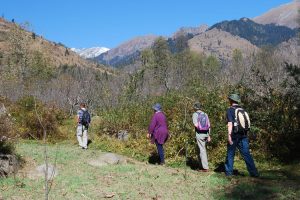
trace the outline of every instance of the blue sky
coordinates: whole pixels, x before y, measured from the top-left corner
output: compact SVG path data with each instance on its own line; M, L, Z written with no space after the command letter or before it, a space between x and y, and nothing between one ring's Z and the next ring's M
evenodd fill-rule
M137 36L151 34L169 36L182 26L198 26L202 24L212 25L223 20L230 20L245 17L251 18L260 15L269 10L282 4L291 2L291 0L189 0L95 0L0 0L0 15L3 15L8 21L14 18L17 23L24 22L29 22L33 30L38 34L49 40L62 43L70 47L83 48L81 47L103 46L113 48L126 41Z

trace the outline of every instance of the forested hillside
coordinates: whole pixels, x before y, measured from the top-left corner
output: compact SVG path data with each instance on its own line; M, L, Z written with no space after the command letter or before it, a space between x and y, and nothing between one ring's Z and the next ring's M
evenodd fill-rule
M74 107L83 97L92 104L96 101L98 102L103 101L102 97L106 90L114 86L110 85L108 80L115 77L113 70L106 68L102 65L83 59L68 48L61 44L48 41L32 32L28 31L30 25L12 23L8 22L1 18L0 21L0 58L1 96L14 101L26 96L33 95L43 102L54 104L63 109L69 110L71 114ZM98 91L95 94L90 88Z
M150 120L153 113L152 107L156 102L160 103L167 118L170 136L165 146L166 163L167 167L188 167L197 170L199 153L195 140L194 126L192 122L193 106L196 101L200 102L203 110L210 116L212 141L207 146L210 165L216 168L222 166L226 155L227 141L226 111L229 106L228 95L235 92L240 95L243 108L248 111L251 121L251 129L249 133L251 153L261 168L276 170L278 166L297 164L300 159L300 74L300 39L299 30L272 24L258 24L244 17L240 20L224 21L210 27L204 26L196 28L182 28L171 37L153 35L135 38L101 55L93 61L82 58L63 44L49 41L33 32L28 24L20 24L9 22L2 17L0 21L0 154L15 154L24 151L28 157L31 149L38 148L38 158L15 156L26 166L42 158L39 142L43 141L43 147L47 149L47 144L61 144L63 151L57 150L62 155L72 157L59 160L60 167L64 168L66 160L71 160L70 168L86 167L95 173L86 178L84 173L79 175L80 181L73 179L74 174L64 170L63 177L72 177L71 182L87 182L91 179L97 183L106 180L109 188L113 176L123 172L129 177L138 170L136 166L143 166L134 178L138 180L143 178L151 180L160 178L149 174L148 168L144 168L144 162L155 164L156 152L146 137ZM143 163L130 163L129 168L116 167L116 171L101 175L101 179L96 175L99 171L80 162L76 156L83 156L85 161L91 156L95 156L98 150L120 153ZM93 152L85 154L81 150L73 151L76 125L74 118L81 102L86 104L92 116L92 123L89 130L91 134L89 146ZM227 197L231 198L230 194L220 194L220 190L229 189L224 183L238 184L233 181L218 177L207 180L212 181L224 181L203 196L208 197L216 191L215 198ZM289 188L291 198L297 197L298 177L291 179L287 171L283 169L284 176L293 187ZM78 187L73 185L67 192L61 191L55 195L73 198L75 193L72 189ZM180 169L170 169L167 175L159 174L173 181ZM24 182L20 181L20 191L31 197ZM128 140L122 141L118 139L118 134L128 132ZM278 182L270 177L270 170L265 177L272 185ZM283 186L282 182L279 192L269 192L266 198L271 198L273 193L279 196ZM257 187L262 182L250 180L252 186ZM98 198L103 197L96 191L92 196ZM151 197L139 192L136 196ZM150 169L151 174L157 173L157 169ZM187 180L186 170L183 179L179 183ZM196 178L192 171L190 181ZM13 193L9 187L7 196ZM263 185L270 190L270 184ZM29 183L30 187L34 188L35 184ZM59 184L65 185L61 178ZM195 188L194 182L188 183ZM237 191L244 190L242 185ZM240 163L241 157L236 157ZM186 191L191 192L187 186ZM22 144L24 138L26 142Z
M225 21L213 25L210 29L216 28L230 33L241 37L249 41L253 44L262 47L262 46L271 45L275 46L280 43L288 40L296 35L297 30L288 28L289 27L274 25L276 24L265 24L267 25L258 24L251 20L247 18L243 18L239 20Z

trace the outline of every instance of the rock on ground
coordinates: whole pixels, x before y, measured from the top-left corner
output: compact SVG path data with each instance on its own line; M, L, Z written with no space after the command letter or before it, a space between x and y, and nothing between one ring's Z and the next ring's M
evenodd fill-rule
M9 176L9 175L14 173L18 167L19 164L15 156L14 155L4 154L0 154L0 177L5 177Z
M0 116L5 115L7 112L7 110L5 106L4 105L3 103L0 107Z
M122 156L112 153L106 153L102 155L101 155L96 159L91 160L87 163L93 166L99 167L102 166L111 165L122 164L126 164L127 162L127 160Z
M27 176L31 179L37 179L41 177L43 177L44 179L46 170L46 165L44 164L39 166L38 166L34 169L28 172ZM58 175L58 171L56 167L55 168L52 164L48 164L48 177L47 175L48 180L50 180L57 176Z
M128 141L129 137L129 135L128 131L124 130L120 130L117 134L118 140L124 141Z

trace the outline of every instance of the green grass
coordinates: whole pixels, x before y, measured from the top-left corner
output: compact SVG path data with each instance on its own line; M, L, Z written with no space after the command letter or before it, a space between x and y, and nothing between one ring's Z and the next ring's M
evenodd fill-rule
M242 175L228 178L220 173L200 173L184 167L164 167L155 165L151 165L144 162L133 161L123 165L116 165L100 167L93 167L86 163L91 159L96 158L102 153L98 148L102 141L92 143L90 150L84 151L78 148L75 139L55 144L48 145L49 156L49 160L52 164L56 163L58 170L58 176L53 180L49 197L51 199L101 199L106 196L113 195L112 199L298 199L300 196L300 170L299 164L286 166L282 166L277 163L257 163L257 165L262 177L258 179L249 177L244 164L242 160L236 159L235 166ZM16 180L12 177L0 180L0 199L42 199L44 196L44 183L43 178L32 180L26 177L26 172L31 169L43 163L43 152L44 146L38 142L26 141L21 141L16 147L17 152L27 161L24 168L19 171Z
M113 199L150 199L154 198L169 199L211 199L213 190L219 185L222 185L222 181L216 185L214 181L215 177L211 178L212 174L201 174L191 170L187 170L187 176L185 176L185 170L146 164L138 162L130 163L123 165L118 165L106 166L98 168L88 165L87 161L93 158L96 158L102 153L98 150L92 150L84 151L71 144L64 143L48 145L50 163L56 162L58 170L58 176L54 179L50 193L50 199L100 199L109 194L114 194ZM43 145L35 142L21 142L17 147L17 151L27 162L27 166L17 175L18 185L12 177L5 179L1 179L0 184L1 197L5 199L39 199L43 198L43 178L36 180L31 180L24 175L29 168L34 167L43 163Z
M298 199L300 198L300 168L299 163L292 164L288 165L282 165L274 161L270 162L258 162L257 165L260 174L260 178L253 178L249 177L244 161L237 157L235 161L235 169L237 169L240 175L227 178L230 182L224 189L219 191L215 196L216 199L239 199L243 200L252 199Z

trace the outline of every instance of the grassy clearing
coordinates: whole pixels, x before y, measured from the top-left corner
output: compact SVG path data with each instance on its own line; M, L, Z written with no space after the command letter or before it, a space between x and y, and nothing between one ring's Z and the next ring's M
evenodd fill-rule
M113 194L113 199L208 199L212 199L213 191L227 182L226 179L220 179L214 174L200 174L191 170L187 170L185 175L185 170L146 164L137 162L120 165L107 166L99 168L88 165L87 161L93 158L97 158L101 152L98 150L92 150L84 151L78 148L74 145L67 143L49 146L49 155L52 164L56 160L59 175L54 179L50 193L50 199L100 199ZM19 183L16 186L14 178L2 179L0 182L0 187L2 198L7 199L39 199L43 198L43 178L36 180L31 180L25 176L27 170L43 163L43 146L37 143L27 142L21 143L17 146L17 151L27 160L27 164L23 170L21 170L17 177Z
M52 199L101 199L112 196L111 199L298 199L300 196L300 170L299 165L282 166L269 163L257 163L262 177L258 179L248 177L243 161L238 159L236 160L235 165L241 175L227 178L222 174L212 172L203 174L192 170L180 167L180 168L165 167L154 165L150 165L145 162L134 161L124 165L103 166L99 168L88 165L87 162L91 159L97 158L101 154L101 150L95 148L102 144L93 142L88 151L83 151L77 147L75 140L72 141L49 145L49 157L52 164L56 163L58 170L58 175L53 181L49 197ZM17 152L27 161L25 167L17 174L17 184L13 177L0 180L0 199L42 199L44 196L43 178L32 180L26 177L26 173L31 169L43 163L43 145L36 142L23 141L17 145Z

